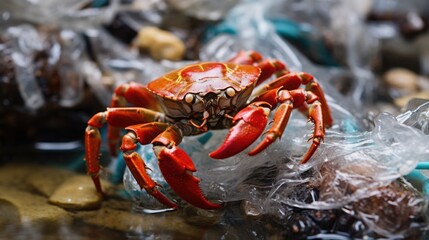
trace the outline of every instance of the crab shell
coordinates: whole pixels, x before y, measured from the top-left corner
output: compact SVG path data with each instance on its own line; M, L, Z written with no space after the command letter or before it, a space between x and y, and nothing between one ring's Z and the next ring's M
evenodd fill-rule
M207 62L190 65L181 69L170 72L161 77L150 82L147 86L148 90L157 96L159 102L163 103L162 106L166 115L174 118L187 117L197 113L201 113L206 110L210 115L211 119L219 118L221 113L235 114L231 108L237 109L244 105L249 98L261 73L261 68L250 65L239 65L231 63ZM217 102L211 107L206 103L211 100ZM204 101L195 101L195 99L199 99Z

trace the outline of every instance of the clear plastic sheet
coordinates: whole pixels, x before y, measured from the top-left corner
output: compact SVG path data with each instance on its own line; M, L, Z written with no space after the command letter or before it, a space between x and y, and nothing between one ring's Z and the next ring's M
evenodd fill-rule
M371 131L352 134L336 133L332 131L328 131L325 141L310 164L314 165L315 175L311 179L288 177L289 173L284 173L281 181L277 182L277 188L269 195L278 195L276 199L289 205L302 208L328 209L337 208L365 196L371 195L371 189L380 186L386 186L400 177L410 173L420 161L428 159L429 151L425 145L428 140L428 136L414 128L400 123L390 114L380 114L375 121L375 128ZM303 202L292 195L288 195L293 189L314 180L319 181L332 180L324 178L333 177L324 173L325 171L335 172L334 177L337 184L330 185L324 192L320 190L321 200L310 202ZM339 183L352 185L357 190L352 192ZM289 183L297 181L298 185Z
M239 0L228 0L216 1L216 2L208 0L165 0L166 4L175 9L183 12L188 15L192 16L198 19L215 21L220 20L227 14L230 9L240 2Z
M244 208L245 214L251 216L267 215L275 219L286 219L295 211L311 209L317 210L340 209L359 219L374 232L383 236L393 236L400 237L412 228L412 219L420 217L426 206L426 199L409 184L398 183L398 179L412 171L419 162L427 160L429 156L429 151L426 146L429 137L415 128L401 123L392 115L382 114L375 119L375 128L371 131L359 131L354 128L346 128L328 131L324 142L308 165L300 166L299 161L305 151L309 128L304 120L294 115L281 141L274 143L268 150L251 158L244 152L225 160L213 160L206 155L217 146L225 135L225 131L212 132L207 136L200 136L200 138L210 137L207 143L203 144L195 138L186 138L181 145L194 161L198 170L195 175L201 179L201 187L210 199L219 199L226 202L243 200L246 204ZM125 184L145 209L163 209L157 203L153 203L145 192L141 192L131 175L127 173L124 178ZM151 154L151 146L145 146L139 150L149 164L156 181L162 184L161 190L174 198L174 194L168 187L159 173L156 160ZM393 212L397 212L401 217L391 219ZM348 129L354 129L355 133L345 133Z
M337 64L345 67L352 73L351 86L346 95L354 100L356 105L362 105L373 102L375 98L374 93L378 83L375 76L372 72L372 66L379 50L379 41L370 33L368 28L365 23L365 19L371 7L371 1L343 1L339 0L331 1L301 1L290 0L277 2L275 0L268 9L266 16L280 26L286 22L292 21L301 28L304 33L303 39L297 39L300 45L310 41L314 42L304 47L309 55L324 60L332 56ZM321 57L320 43L328 47L330 52Z
M84 80L79 63L82 58L84 49L85 47L83 41L77 32L69 30L63 30L58 34L59 39L56 47L57 53L56 53L59 57L57 65L59 69L60 85L61 86L60 93L59 105L65 107L71 107L76 105L81 102L84 94Z
M424 99L413 99L408 102L408 103L404 112L396 117L398 121L399 122L415 128L421 130L424 134L429 135L429 104L428 100Z
M1 59L12 59L10 68L14 70L14 75L8 80L4 80L4 84L12 84L11 81L15 81L22 99L25 105L28 109L35 110L43 106L48 102L54 103L64 107L71 107L80 102L83 96L83 80L78 63L83 54L84 46L82 39L76 32L68 30L42 30L28 24L22 24L6 28L4 33L0 36L3 40Z
M15 77L19 91L27 107L33 110L41 107L45 102L41 89L37 83L34 73L33 57L36 51L42 51L44 47L44 41L37 31L31 25L23 25L21 26L8 28L5 35L6 41L5 47L10 48L9 53L13 61Z
M156 61L148 57L140 56L135 49L131 49L121 42L110 35L105 31L101 29L90 29L85 32L86 39L91 49L91 55L95 57L95 62L88 59L82 62L82 67L88 83L100 102L105 106L109 106L113 90L118 86L124 83L132 81L145 84L169 71L176 69L192 62L188 61L172 61L166 60Z
M284 42L276 32L272 24L265 19L265 15L269 2L262 4L259 1L247 0L237 6L230 11L224 20L224 24L235 30L237 34L231 35L218 36L214 39L211 39L213 43L206 44L202 49L200 53L200 59L206 61L210 60L220 61L224 61L230 58L237 52L241 50L254 50L262 53L267 56L279 59L285 62L291 70L296 71L302 70L302 65L300 61L289 45Z
M97 28L103 24L111 21L119 6L119 0L105 1L69 0L59 2L50 0L46 1L7 0L0 3L0 14L2 18L0 29L6 34L2 36L6 42L5 46L12 57L15 78L11 80L16 82L21 96L27 108L34 110L46 105L47 101L63 107L72 107L76 105L82 100L84 93L84 79L85 69L81 69L81 62L85 48L80 32L92 28Z
M368 82L364 81L360 83L356 82L352 82L356 77L355 73L346 68L334 67L325 67L316 65L289 43L281 38L270 19L275 11L276 1L270 1L262 3L252 0L247 0L238 5L229 12L222 23L221 29L225 28L234 31L231 34L229 30L221 31L215 31L215 36L209 36L207 42L201 49L199 57L202 61L225 61L232 57L235 53L241 50L254 50L262 53L265 57L278 59L284 62L291 71L304 71L310 73L317 78L323 87L331 104L335 99L341 103L343 108L349 111L338 110L338 114L352 114L361 118L367 117L360 111L354 111L364 103L356 100L361 97L364 91L362 87L367 88L373 88L376 81L372 78L372 74L366 75ZM336 85L345 85L351 85L348 90L344 93L339 92ZM367 71L360 71L361 74L365 75ZM355 84L363 84L360 88ZM359 127L364 127L361 122Z
M27 21L36 24L48 24L52 26L77 30L83 30L92 27L97 27L104 23L111 21L114 15L118 11L119 5L119 0L103 1L73 0L68 0L59 2L54 0L38 0L34 1L22 0L6 0L0 2L0 13L5 21Z

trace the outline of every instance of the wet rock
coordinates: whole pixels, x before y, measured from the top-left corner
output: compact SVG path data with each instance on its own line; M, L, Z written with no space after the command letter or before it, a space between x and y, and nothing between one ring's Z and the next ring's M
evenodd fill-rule
M383 76L383 79L389 89L390 94L394 99L395 105L402 108L406 105L408 101L414 98L418 98L429 99L429 81L426 77L421 76L410 70L403 68L393 68L385 73Z
M164 59L176 61L182 59L184 55L185 51L185 44L177 37L173 34L155 27L144 27L139 31L137 36L134 42L134 45L143 50L147 50L154 59L160 60Z
M419 86L418 85L419 81L418 80L418 75L411 71L406 69L400 68L395 68L390 70L385 73L383 78L384 80L388 85L390 87L399 89L403 91L409 92L413 92L417 90Z
M8 164L0 168L0 185L3 185L26 191L35 191L45 196L51 195L54 190L66 179L76 174L64 169L31 164Z
M0 212L3 217L0 218L0 226L5 226L16 225L20 224L20 216L19 211L16 206L12 203L8 201L1 199L0 200Z
M34 172L37 167L34 165L25 165L11 164L7 164L9 165L2 166L0 169L0 185L8 186L9 187L22 190L27 189L29 189L29 187L26 180L29 175Z
M76 212L75 217L87 224L95 225L101 227L127 232L127 235L136 237L136 239L141 239L152 236L160 236L161 240L164 233L166 237L174 236L175 239L201 239L206 230L203 228L188 224L184 218L180 217L178 211L150 214L135 211L132 207L132 203L128 201L120 201L124 206L118 208L118 202L110 200L108 201L104 201L101 208L95 211L80 211ZM129 206L127 211L125 206Z
M26 178L27 184L33 188L38 192L43 195L47 197L53 194L56 188L60 185L66 180L77 174L70 171L63 169L51 167L40 167L35 171L30 173Z
M85 175L77 175L67 180L60 185L53 193L49 198L49 203L59 206L66 209L81 210L95 209L100 207L103 197L95 189L91 178ZM110 184L102 180L102 185L104 189L109 188Z
M49 223L56 224L59 222L71 222L72 220L71 214L61 208L52 205L46 204L46 199L43 197L19 190L2 186L0 186L0 200L9 202L11 204L16 207L17 211L19 214L21 223Z

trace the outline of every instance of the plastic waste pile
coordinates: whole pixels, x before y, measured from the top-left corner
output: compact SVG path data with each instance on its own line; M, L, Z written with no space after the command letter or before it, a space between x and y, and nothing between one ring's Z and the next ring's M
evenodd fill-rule
M382 81L377 68L378 57L399 34L409 33L402 28L400 32L393 27L391 19L379 20L383 13L394 12L400 17L404 16L397 5L389 9L381 8L383 1L276 1L228 0L212 5L211 1L137 1L127 4L117 1L87 1L68 0L57 6L56 1L42 1L39 7L29 7L32 3L22 0L0 3L0 14L3 20L0 25L0 87L1 113L13 116L14 111L36 114L47 109L65 108L73 110L88 103L86 95L92 95L99 103L87 111L87 115L109 105L113 89L120 84L131 81L146 83L168 71L196 61L225 61L241 50L255 50L266 56L279 59L286 63L291 71L306 71L315 76L325 90L335 121L315 155L307 164L301 165L299 161L308 148L312 125L297 111L293 113L281 140L259 155L250 158L245 152L224 160L213 160L207 155L223 141L227 130L212 131L202 135L185 138L181 146L195 162L202 189L210 198L227 202L242 202L243 215L269 219L285 227L286 236L315 235L328 232L345 232L353 236L391 237L396 238L414 236L425 229L429 183L427 171L429 158L429 101L412 97L402 109L397 105L384 112L380 105L404 93ZM115 181L123 181L128 194L143 208L149 212L163 211L163 207L142 191L124 164L122 157L114 158L109 168ZM164 194L176 198L163 179L150 146L140 146L138 151L147 162L154 180L162 185ZM425 91L429 50L426 46L418 60L422 75L416 88ZM168 47L178 49L174 54L156 51ZM160 33L168 42L149 38ZM413 29L414 38L425 30ZM420 1L412 1L415 6L428 6ZM417 43L413 47L420 50L424 45ZM18 92L18 98L7 92ZM401 10L415 10L408 7Z

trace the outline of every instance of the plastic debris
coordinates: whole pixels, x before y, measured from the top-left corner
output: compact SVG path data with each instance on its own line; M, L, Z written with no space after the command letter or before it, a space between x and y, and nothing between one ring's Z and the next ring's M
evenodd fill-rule
M239 0L224 0L215 2L208 0L187 0L183 1L177 0L166 0L167 5L179 11L183 12L188 15L192 16L198 19L215 21L223 18L227 14L230 9L240 2Z
M25 21L37 24L44 24L67 29L84 30L93 27L97 27L104 23L111 21L114 15L119 9L119 0L114 0L106 1L102 0L96 1L92 1L92 4L87 4L90 2L83 0L69 0L58 2L54 0L35 1L19 0L8 0L0 2L0 14L7 18L5 19L12 22L17 21Z
M258 25L247 25L247 28L240 26L237 31L244 29L251 37L252 41L241 42L240 34L224 34L213 38L203 48L200 59L207 60L212 59L222 61L229 58L231 53L240 46L246 49L255 49L261 51L263 55L274 58L278 56L288 64L292 70L302 70L314 74L325 87L335 120L334 126L328 130L324 142L308 164L300 165L299 161L306 148L311 126L300 113L294 111L281 141L275 142L268 150L250 158L245 152L224 160L213 160L207 156L222 140L227 130L213 131L207 142L203 144L190 138L185 138L181 145L194 161L197 169L196 176L201 180L200 185L210 199L220 199L226 202L243 201L245 212L253 217L268 216L291 223L295 211L327 211L337 209L343 209L345 215L355 219L354 228L356 232L369 233L387 237L409 236L410 232L424 225L424 218L422 214L426 206L424 197L410 185L403 182L403 177L411 173L420 162L429 159L428 136L411 124L403 124L407 119L417 125L416 114L409 118L402 115L395 117L387 113L379 114L372 122L362 117L361 113L356 112L353 103L349 103L325 82L336 71L315 66L283 41L276 42L275 33L268 22L259 18ZM139 191L138 185L132 184L128 174L124 181L134 193ZM403 217L390 222L388 218L392 212L406 212ZM151 147L143 147L139 152L148 159L154 159L146 154L151 154ZM158 181L163 182L157 173L156 166L152 165L154 175ZM256 10L251 12L255 18L262 17ZM271 46L265 49L261 43L262 39ZM269 38L263 38L264 34L274 34ZM384 204L382 209L375 209L380 203ZM426 128L427 123L418 122ZM299 221L305 221L297 215ZM390 213L386 209L394 209ZM318 233L310 231L306 234ZM341 106L335 102L341 101Z

